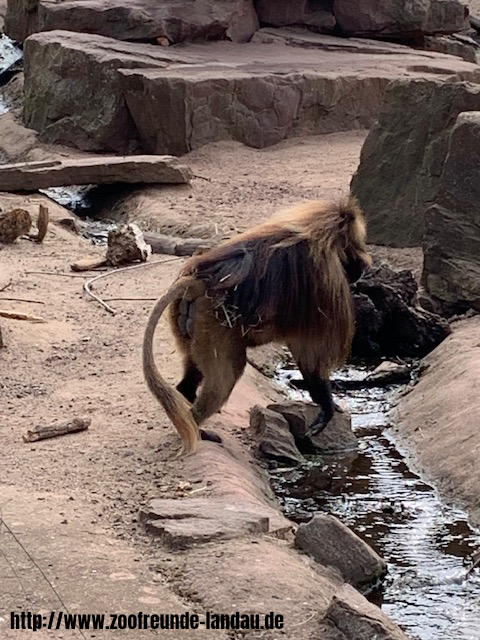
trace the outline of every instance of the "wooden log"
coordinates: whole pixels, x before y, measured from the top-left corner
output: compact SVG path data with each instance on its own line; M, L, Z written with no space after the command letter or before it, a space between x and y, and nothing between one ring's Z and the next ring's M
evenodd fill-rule
M61 159L52 163L38 162L26 162L0 166L0 190L14 192L34 191L54 187L75 185L129 183L134 184L184 184L189 183L193 176L189 167L181 163L175 156L162 155L105 156L92 155L87 157L68 159Z
M25 442L33 442L56 437L76 432L87 430L91 423L91 418L73 418L75 419L63 421L49 425L37 425L32 430L28 430L26 435L21 436Z
M92 256L83 258L71 264L71 270L76 272L85 271L89 271L109 264L109 261L104 257L96 256Z
M39 215L37 221L37 226L38 232L36 237L34 238L37 243L42 243L46 235L48 229L49 219L49 211L47 207L40 203L39 208Z
M10 319L18 320L27 321L34 323L44 323L47 321L41 317L33 316L28 314L17 312L13 312L0 309L0 317L4 317Z
M156 254L162 254L182 256L192 255L197 252L207 250L216 244L214 241L200 238L184 238L175 236L171 236L152 232L144 232L144 239L152 248L152 252Z

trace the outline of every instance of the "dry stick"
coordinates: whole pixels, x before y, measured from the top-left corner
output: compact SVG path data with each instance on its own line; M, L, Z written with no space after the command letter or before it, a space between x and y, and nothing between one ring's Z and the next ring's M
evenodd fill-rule
M86 293L94 299L113 315L117 312L101 298L91 291L91 286L100 279L110 275L118 273L146 267L158 265L180 260L182 258L177 256L166 260L161 260L153 262L146 262L139 264L108 271L92 278L85 282L83 287Z
M29 299L16 298L10 297L6 297L0 296L0 300L11 301L22 302L36 304L40 304L44 305L45 303L44 301L40 301Z
M32 429L27 431L27 434L22 436L23 440L26 442L33 442L56 437L71 433L87 430L91 423L91 418L75 418L72 420L68 420L48 425L37 425Z
M40 317L33 316L26 314L17 312L13 312L4 310L0 310L0 317L3 317L11 319L19 320L23 320L35 323L44 323L47 321Z
M0 292L2 292L6 290L12 284L13 280L11 278L10 281L0 287Z
M113 298L104 298L102 299L106 302L117 301L146 301L150 302L155 301L159 298L153 298L131 297L115 297Z
M85 276L81 274L62 273L58 272L50 271L28 271L24 273L27 275L48 275L65 277L76 278L85 278Z

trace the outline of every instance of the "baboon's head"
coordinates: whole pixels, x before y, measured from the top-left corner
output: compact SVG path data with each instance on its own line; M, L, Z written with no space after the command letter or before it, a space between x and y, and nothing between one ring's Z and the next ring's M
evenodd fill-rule
M350 283L354 283L361 277L364 272L372 263L372 259L367 248L367 237L366 222L363 214L356 200L350 199L348 209L345 211L345 215L348 219L340 232L343 237L341 255L341 261L348 279Z

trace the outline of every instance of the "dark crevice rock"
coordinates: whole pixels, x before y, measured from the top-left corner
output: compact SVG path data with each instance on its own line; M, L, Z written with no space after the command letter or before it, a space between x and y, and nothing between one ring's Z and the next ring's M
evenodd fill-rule
M353 294L356 316L356 330L351 353L357 357L423 357L431 351L447 337L451 331L448 323L441 317L422 308L416 304L417 284L411 272L407 270L394 271L385 262L371 268L353 287Z

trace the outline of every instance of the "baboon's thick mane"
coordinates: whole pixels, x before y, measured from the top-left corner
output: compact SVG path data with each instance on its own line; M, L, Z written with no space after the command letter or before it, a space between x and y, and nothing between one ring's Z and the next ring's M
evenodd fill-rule
M190 260L184 269L183 274L191 274L203 281L217 311L217 319L233 327L241 327L243 332L260 329L265 325L275 325L279 335L288 341L289 335L302 333L306 342L317 341L318 335L323 335L326 349L322 356L322 369L328 370L345 359L350 347L354 326L350 289L343 265L347 258L344 249L356 244L357 235L359 248L364 239L365 228L362 215L355 202L347 201L337 204L312 202L296 206L260 225Z

